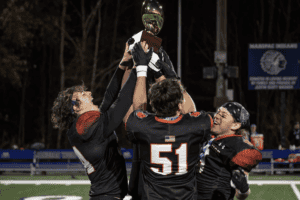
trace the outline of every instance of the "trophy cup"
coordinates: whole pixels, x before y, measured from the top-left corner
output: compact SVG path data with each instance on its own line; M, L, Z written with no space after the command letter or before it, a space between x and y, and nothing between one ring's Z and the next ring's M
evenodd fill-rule
M140 42L146 41L150 49L152 46L154 50L154 52L158 53L160 46L161 48L162 39L156 36L161 30L163 25L164 19L164 15L162 5L156 0L146 0L143 2L142 9L142 20L145 27L145 30L141 31L131 37L135 40L132 40L133 44L129 44L129 50L132 50L134 45L139 42L142 41Z

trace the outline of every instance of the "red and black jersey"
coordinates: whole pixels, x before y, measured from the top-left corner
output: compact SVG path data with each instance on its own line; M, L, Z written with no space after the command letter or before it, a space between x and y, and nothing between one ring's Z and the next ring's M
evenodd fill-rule
M232 175L232 170L237 169L238 166L241 166L245 171L249 172L262 160L262 155L259 150L243 141L242 136L236 135L224 135L213 140L209 148L207 148L204 154L205 155L200 161L200 168L197 174L197 181L198 199L200 200L215 199L226 200L230 200L234 198L235 190L231 187L230 183Z
M138 152L141 163L140 167L142 178L142 190L142 200L153 199L177 199L183 200L196 199L197 192L196 191L195 168L199 160L200 147L199 143L204 142L205 135L208 135L212 124L212 118L203 112L197 112L181 115L177 119L168 121L157 117L153 114L139 110L132 113L129 117L126 126L127 133L130 140L138 144Z
M113 78L108 87L100 109L101 113L98 111L89 111L79 116L74 122L68 131L67 134L69 141L72 146L74 151L86 169L86 171L91 182L90 196L107 195L122 198L127 194L128 189L126 168L124 159L117 142L117 137L114 131L121 123L123 118L127 112L132 103L134 90L136 81L136 73L133 69L130 76L118 95L117 95L120 82L120 78ZM118 75L118 70L117 68L115 75Z

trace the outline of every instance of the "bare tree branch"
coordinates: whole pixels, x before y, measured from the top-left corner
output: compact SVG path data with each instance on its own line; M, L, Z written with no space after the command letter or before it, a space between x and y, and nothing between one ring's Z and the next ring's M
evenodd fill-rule
M95 7L87 18L85 22L85 23L87 27L91 26L90 23L92 17L95 17L97 10L100 8L102 0L98 0L98 1Z
M86 23L85 19L86 19L85 12L85 8L84 3L85 5L85 0L81 0L82 19L82 33L81 50L81 66L82 68L86 67L85 64L86 49L87 39L87 37ZM83 71L83 77L85 77L85 73L87 72Z
M259 29L260 36L260 40L261 42L263 38L263 34L264 22L264 2L263 1L259 1L261 2L261 21Z
M102 76L102 74L106 72L108 70L110 70L110 68L114 67L117 63L118 65L121 60L121 59L122 58L118 59L114 61L107 67L99 71L97 75L96 74L96 79L101 76Z
M98 58L97 59L98 54L99 44L100 33L101 25L101 14L99 9L98 12L98 24L96 34L95 51L94 58L94 62L92 76L91 90L93 94L94 89L94 85L96 77L96 70Z
M72 37L71 37L67 31L68 30L64 30L65 34L65 35L71 42L74 46L79 53L81 51L79 47ZM59 28L62 32L61 26L60 26L56 24L55 23L55 27Z
M114 32L112 40L112 44L110 56L110 60L109 60L111 63L113 56L113 55L115 51L115 44L117 31L118 25L119 12L120 8L120 0L118 0L117 4L116 13L114 24Z
M275 7L274 2L274 0L270 0L272 1L269 1L270 5L270 13L269 17L270 16L269 20L269 24L268 33L269 38L271 38L272 30L273 21L274 11L274 5Z
M286 18L286 28L285 33L284 42L288 42L289 38L288 36L289 34L290 23L291 7L291 0L289 0L288 3L287 13Z
M72 2L71 0L70 2L74 9L77 15L81 18L82 16L78 9L77 8Z
M106 76L110 74L119 63L121 60L122 59L117 59L119 60L116 60L112 63L111 63L109 67L105 68L106 69L99 71L101 72L97 74L96 79L99 76L101 76L101 80L100 81L96 86L95 90L103 84L103 80L104 81Z
M62 91L64 88L65 78L65 74L64 57L64 50L65 32L65 20L67 4L67 0L63 0L63 8L61 20L61 37L60 54L60 59L61 75L61 79L60 83L61 85L60 90ZM59 149L61 146L61 140L62 132L60 129L57 138L57 148Z

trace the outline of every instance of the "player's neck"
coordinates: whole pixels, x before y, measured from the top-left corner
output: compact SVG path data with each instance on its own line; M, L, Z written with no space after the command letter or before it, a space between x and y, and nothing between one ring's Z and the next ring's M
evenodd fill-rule
M165 120L173 120L177 119L180 115L180 113L178 110L177 113L175 116L167 117L162 118Z
M93 104L93 105L84 110L81 111L78 116L82 115L83 114L90 111L99 111L99 107L98 106Z
M228 132L218 135L217 134L217 138L220 137L227 135L231 135L236 133L232 131L228 131Z

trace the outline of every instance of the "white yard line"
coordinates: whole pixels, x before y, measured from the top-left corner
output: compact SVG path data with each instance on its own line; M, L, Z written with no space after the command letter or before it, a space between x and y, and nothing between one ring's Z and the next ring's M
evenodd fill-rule
M8 185L13 184L33 184L37 185L46 184L53 184L58 185L56 184L67 185L89 185L91 184L89 180L0 180L0 184ZM298 200L300 200L300 193L296 185L300 185L300 181L280 180L263 180L255 181L251 180L250 179L249 184L254 185L252 184L259 185L291 185L292 188ZM125 200L130 200L130 196L129 195L125 197Z
M6 184L4 185L15 184L38 184L36 185L45 184L52 184L71 185L87 185L91 184L89 180L0 180L0 184ZM293 184L296 185L300 185L300 181L284 180L257 180L255 181L250 179L249 184L264 185L289 185Z
M0 183L1 184L7 185L12 184L33 184L37 185L44 184L55 184L72 185L89 185L92 183L88 180L1 180Z
M8 185L13 184L33 184L37 185L46 184L54 184L71 185L89 185L92 183L88 180L2 180L1 179L0 184ZM125 197L124 196L124 200L130 200L132 196L128 195Z
M298 200L300 200L300 193L297 187L296 188L296 184L292 183L293 184L290 184L294 192L297 197Z
M263 180L255 181L251 180L247 182L250 184L263 185L281 185L300 184L300 181L283 180Z

